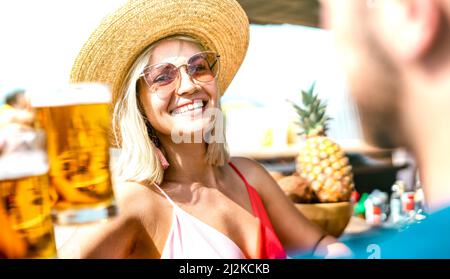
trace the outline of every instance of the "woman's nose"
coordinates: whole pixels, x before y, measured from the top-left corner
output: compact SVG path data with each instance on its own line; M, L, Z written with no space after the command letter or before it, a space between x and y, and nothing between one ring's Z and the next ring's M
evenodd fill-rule
M189 75L188 75L185 67L181 67L179 70L180 75L179 78L179 85L177 90L175 92L179 95L187 94L191 94L197 91L198 90L198 86Z

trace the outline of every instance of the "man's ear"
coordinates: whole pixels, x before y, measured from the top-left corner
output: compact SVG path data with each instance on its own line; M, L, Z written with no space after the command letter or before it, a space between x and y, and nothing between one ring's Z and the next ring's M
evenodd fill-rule
M374 29L385 50L394 58L403 60L406 62L411 62L425 57L433 46L438 36L442 16L439 2L435 0L383 0L373 5L375 15Z

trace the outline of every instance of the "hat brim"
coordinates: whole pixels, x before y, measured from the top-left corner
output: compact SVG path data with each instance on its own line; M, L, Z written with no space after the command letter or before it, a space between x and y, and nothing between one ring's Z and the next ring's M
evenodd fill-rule
M207 49L215 51L221 55L221 71L218 78L219 91L223 94L234 77L244 58L248 47L249 35L249 24L248 19L244 11L235 0L134 0L129 2L105 18L84 45L74 63L71 73L71 82L100 82L110 86L113 94L113 101L117 100L131 66L141 53L153 43L163 38L175 35L185 35L195 38Z

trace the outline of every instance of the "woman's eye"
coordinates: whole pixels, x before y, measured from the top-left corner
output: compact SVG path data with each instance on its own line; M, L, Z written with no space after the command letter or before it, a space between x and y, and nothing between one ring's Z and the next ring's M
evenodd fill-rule
M153 83L163 83L169 81L170 79L169 75L165 74L166 75L160 75L156 77L153 81Z
M203 71L208 70L208 67L204 64L199 64L195 65L192 65L191 71L192 70L194 72L199 72Z

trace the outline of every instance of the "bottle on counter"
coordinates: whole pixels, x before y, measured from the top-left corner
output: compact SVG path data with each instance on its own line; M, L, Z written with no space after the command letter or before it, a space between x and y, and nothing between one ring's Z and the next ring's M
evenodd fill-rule
M354 206L354 216L364 219L365 217L365 202L369 196L368 193L363 193L358 201Z
M399 222L400 222L403 217L402 206L402 202L401 197L405 190L405 183L402 181L396 181L392 187L392 192L390 200L390 206L389 223L391 224L395 224Z
M406 184L402 181L396 181L392 187L392 192L390 200L390 204L389 225L393 226L401 230L406 229L410 225L426 218L424 198L423 190L421 186L420 180L417 174L416 179L417 182L414 188L407 189Z
M416 221L420 221L426 218L427 213L424 194L421 181L420 178L418 171L416 174L416 181L414 198L415 210L415 219Z
M386 206L388 194L384 192L382 192L376 189L370 194L364 204L365 206L365 212L366 222L370 224L375 226L382 225L382 223L386 221L387 217L386 210L387 212L387 206Z

